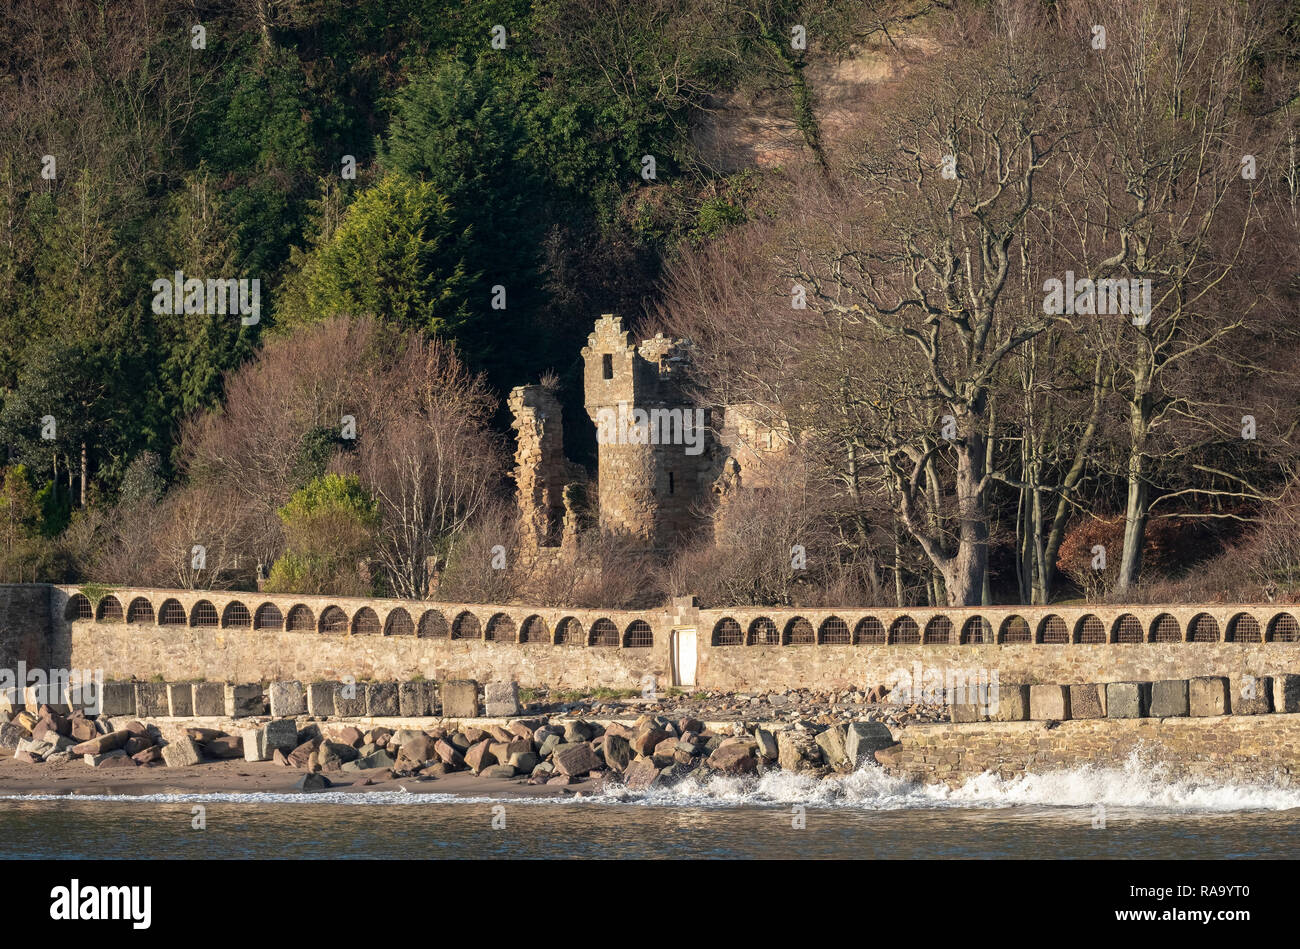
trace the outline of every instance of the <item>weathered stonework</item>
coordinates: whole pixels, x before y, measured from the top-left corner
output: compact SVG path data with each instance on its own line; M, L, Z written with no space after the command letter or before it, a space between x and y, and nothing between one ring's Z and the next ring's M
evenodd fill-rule
M1145 767L1162 770L1170 779L1197 778L1246 783L1266 782L1289 788L1300 780L1300 715L1274 714L1263 720L1256 718L1185 718L1066 721L1048 728L1046 723L1032 722L918 725L893 730L899 744L878 752L875 757L893 774L915 780L956 786L987 771L1007 779L1085 766L1122 768L1134 754Z

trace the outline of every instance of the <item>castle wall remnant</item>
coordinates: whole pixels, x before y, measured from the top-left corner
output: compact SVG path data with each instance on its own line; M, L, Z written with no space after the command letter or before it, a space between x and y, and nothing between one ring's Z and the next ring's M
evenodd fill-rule
M729 406L711 414L691 394L687 374L690 358L689 341L662 336L633 343L620 318L606 313L597 321L584 350L584 407L596 428L598 464L595 498L600 531L646 552L667 553L712 527L710 508L714 492L723 498L740 483L741 475L757 474L753 484L762 485L765 460L789 446L789 431L763 424L758 406ZM589 506L585 471L564 459L560 403L549 389L537 384L512 389L508 402L517 434L515 475L521 533L538 548L560 547L573 552Z
M699 505L707 498L717 461L704 410L687 397L685 372L687 361L686 343L660 335L635 345L617 317L606 313L597 322L582 353L584 361L585 408L597 428L599 521L603 533L633 538L652 550L666 551L690 536L699 525Z

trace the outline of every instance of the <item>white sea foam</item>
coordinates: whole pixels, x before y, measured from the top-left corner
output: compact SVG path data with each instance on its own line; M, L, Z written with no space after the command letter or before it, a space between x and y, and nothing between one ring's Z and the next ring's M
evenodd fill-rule
M971 779L955 790L943 785L924 785L889 776L876 765L866 765L852 774L819 779L778 770L756 778L713 775L704 779L687 778L670 787L655 787L641 793L617 786L597 795L556 797L465 796L437 793L410 793L401 791L286 793L208 793L125 795L6 795L0 801L107 801L140 803L339 804L358 806L454 804L571 805L579 804L725 808L804 805L813 808L846 808L878 811L951 809L1108 807L1155 814L1278 811L1300 808L1300 788L1283 788L1265 784L1235 784L1218 781L1169 778L1166 769L1135 754L1116 766L1093 765L1008 779L987 773Z

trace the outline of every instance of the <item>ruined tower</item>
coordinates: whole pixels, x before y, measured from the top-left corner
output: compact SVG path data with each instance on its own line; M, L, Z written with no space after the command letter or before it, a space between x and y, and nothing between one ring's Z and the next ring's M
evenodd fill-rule
M651 550L664 551L678 544L699 526L699 503L707 496L712 478L706 414L685 396L686 343L660 335L634 345L619 318L606 313L597 322L582 353L585 364L585 408L597 428L599 524L602 532L626 537Z

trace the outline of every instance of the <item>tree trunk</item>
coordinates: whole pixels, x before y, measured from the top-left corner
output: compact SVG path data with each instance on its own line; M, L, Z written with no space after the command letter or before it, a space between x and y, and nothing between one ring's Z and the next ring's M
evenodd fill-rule
M1128 484L1122 557L1117 584L1119 591L1128 590L1137 583L1142 565L1142 555L1149 512L1149 485L1147 477L1147 465L1146 444L1151 407L1150 394L1143 394L1130 405L1131 439L1128 466Z
M959 447L956 487L958 520L958 550L941 567L944 578L949 606L980 606L987 563L988 526L984 508L983 489L984 435L977 424L969 427L965 445Z

